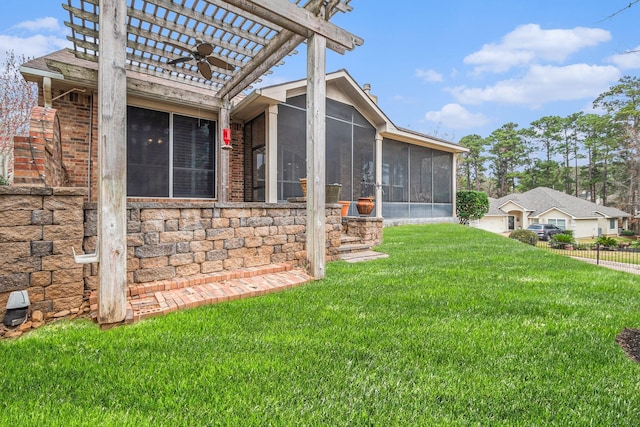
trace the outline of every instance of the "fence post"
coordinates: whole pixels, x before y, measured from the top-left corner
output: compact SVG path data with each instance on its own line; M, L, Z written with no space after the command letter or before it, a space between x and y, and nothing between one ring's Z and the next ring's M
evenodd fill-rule
M597 259L597 265L599 265L600 255L600 244L596 244L596 248L597 256L596 261Z

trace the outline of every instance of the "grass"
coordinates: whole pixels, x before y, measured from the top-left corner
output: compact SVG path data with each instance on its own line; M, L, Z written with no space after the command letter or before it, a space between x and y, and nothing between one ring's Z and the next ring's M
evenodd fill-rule
M327 278L286 292L190 310L106 331L86 321L60 322L46 326L18 340L0 342L0 391L0 425L40 426L101 425L133 426L370 425L388 426L425 425L602 425L631 426L640 424L640 365L627 358L614 339L624 327L640 327L639 277L586 264L483 231L451 224L386 228L381 250L390 253L390 258L360 264L332 263L327 266Z

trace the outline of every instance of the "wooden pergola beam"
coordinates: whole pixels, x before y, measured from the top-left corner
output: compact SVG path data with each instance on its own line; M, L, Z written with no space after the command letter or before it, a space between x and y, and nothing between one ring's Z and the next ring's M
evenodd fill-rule
M220 99L212 94L202 91L199 87L186 84L183 80L174 80L165 74L158 76L144 75L127 70L127 91L129 95L145 97L151 97L164 101L179 102L200 108L205 104L210 109L220 108L222 104ZM78 65L51 59L46 59L47 66L63 75L66 82L92 86L97 89L98 81L98 66L93 62L88 62L82 65ZM173 80L171 85L166 84L166 79Z
M281 27L289 30L306 38L314 34L322 35L326 40L326 46L343 54L347 50L352 50L357 46L362 45L364 41L360 38L335 25L304 8L299 7L287 0L222 0L226 3L231 4L251 14L268 20L275 23Z

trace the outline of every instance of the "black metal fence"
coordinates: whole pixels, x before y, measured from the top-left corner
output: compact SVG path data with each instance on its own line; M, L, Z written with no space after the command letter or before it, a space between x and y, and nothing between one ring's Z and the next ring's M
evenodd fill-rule
M615 247L611 246L605 246L593 243L564 244L552 241L538 241L536 247L552 251L556 253L568 256L599 265L636 274L640 274L640 248L634 246L633 242L624 242L618 243Z

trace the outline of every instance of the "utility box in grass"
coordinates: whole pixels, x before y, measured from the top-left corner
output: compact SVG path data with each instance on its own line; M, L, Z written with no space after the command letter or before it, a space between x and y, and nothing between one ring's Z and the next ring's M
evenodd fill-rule
M3 319L3 323L5 326L12 327L18 326L26 321L30 304L30 301L26 289L21 291L15 291L10 293L6 308L6 312Z

